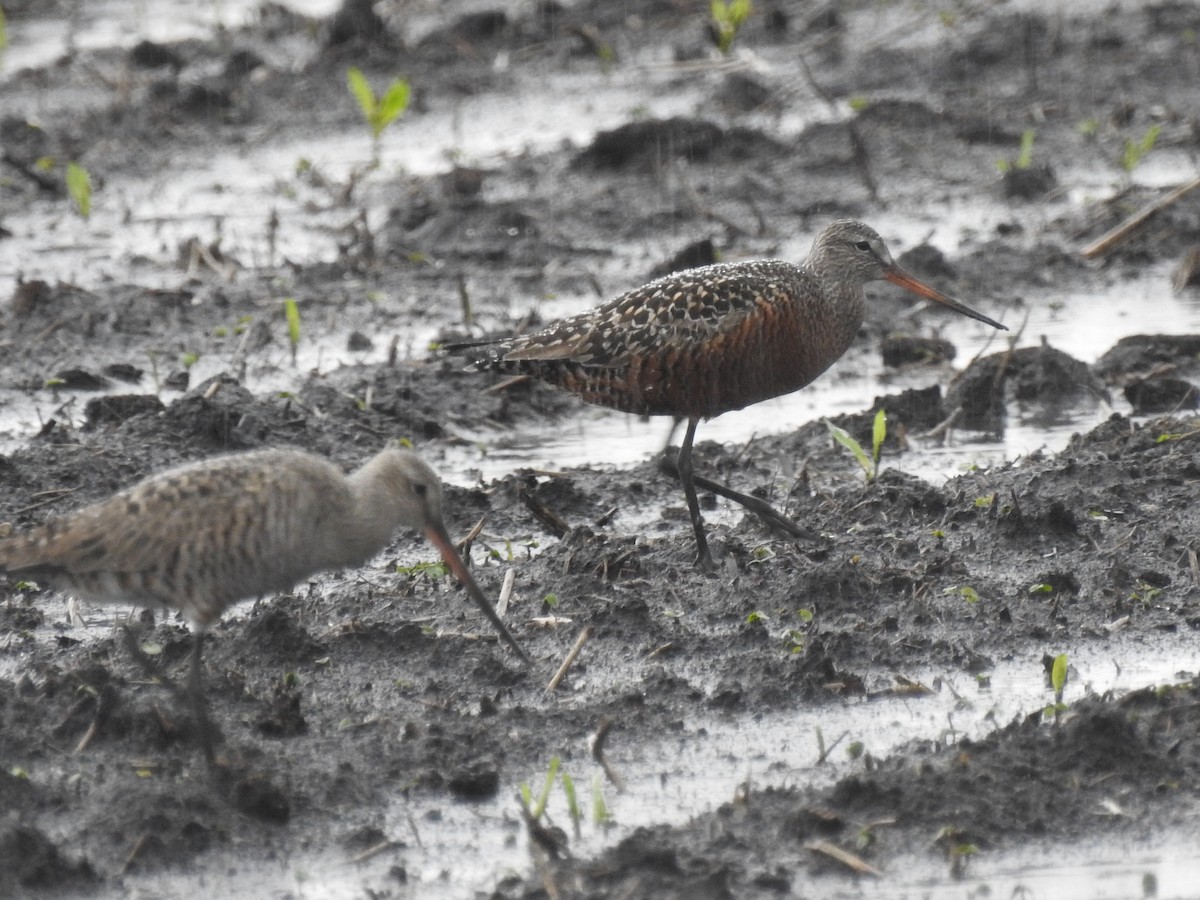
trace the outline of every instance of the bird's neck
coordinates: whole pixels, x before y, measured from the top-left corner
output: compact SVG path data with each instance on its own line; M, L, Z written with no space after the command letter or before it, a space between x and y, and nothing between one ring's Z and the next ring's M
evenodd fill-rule
M830 337L832 345L837 347L839 356L852 344L863 322L865 311L865 299L863 284L859 281L847 279L845 272L822 254L815 254L808 262L809 269L816 275L822 288L811 300L816 319L827 324L836 333Z
M354 558L361 562L371 558L386 546L397 526L393 504L389 503L387 492L379 490L377 474L373 467L377 460L371 460L347 477L346 481L349 494L349 509L341 524L341 542L348 557Z

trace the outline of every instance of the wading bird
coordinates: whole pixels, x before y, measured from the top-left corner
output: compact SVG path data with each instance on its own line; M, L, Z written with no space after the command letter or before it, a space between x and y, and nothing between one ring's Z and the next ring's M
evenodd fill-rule
M628 292L592 310L555 322L539 332L496 341L446 345L449 352L465 352L479 369L530 376L563 388L589 403L641 415L669 415L684 418L688 425L674 466L663 466L682 482L695 535L700 566L711 570L712 563L696 493L696 484L734 500L794 534L806 533L763 501L694 475L691 450L698 422L806 387L850 347L864 319L864 284L883 279L1001 330L1007 327L927 285L898 266L877 231L859 222L841 219L817 236L806 264L766 260L711 265L671 274Z
M442 520L442 484L432 469L413 452L388 447L348 476L326 459L294 450L251 451L214 458L163 471L109 498L22 533L0 538L0 570L20 579L46 581L67 592L102 601L124 601L179 610L193 625L194 636L189 685L204 753L210 764L214 758L202 693L201 652L206 631L232 603L287 589L313 573L361 565L383 549L398 528L421 529L486 617L524 662L529 659L474 581L448 535Z

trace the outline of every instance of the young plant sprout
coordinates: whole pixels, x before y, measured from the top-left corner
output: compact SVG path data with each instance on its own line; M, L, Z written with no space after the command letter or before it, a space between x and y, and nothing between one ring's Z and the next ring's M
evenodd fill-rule
M1123 150L1121 160L1122 169L1130 175L1140 162L1142 158L1152 150L1161 131L1161 125L1153 124L1148 129L1141 139L1137 141L1126 139Z
M372 164L377 165L380 157L379 149L381 136L385 129L405 112L409 104L411 91L409 83L405 79L395 78L382 95L377 96L371 88L361 70L356 67L350 67L347 71L348 88L358 103L364 119L372 135Z
M80 216L85 220L90 217L92 188L90 176L87 170L72 161L67 165L66 174L66 184L68 192Z
M301 334L301 322L297 302L292 298L286 298L284 302L284 310L288 331L288 336L291 353L292 365L296 366L297 350Z
M711 0L711 21L718 49L724 55L728 55L740 29L750 14L752 7L751 0Z
M845 430L826 419L825 423L835 441L850 451L863 469L868 482L873 481L877 475L882 446L886 438L886 411L880 408L873 419L872 440L872 449L869 455L857 440Z

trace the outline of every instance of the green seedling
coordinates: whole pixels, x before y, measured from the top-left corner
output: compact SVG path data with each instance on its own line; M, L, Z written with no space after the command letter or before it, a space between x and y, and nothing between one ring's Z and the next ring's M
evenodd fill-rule
M410 102L410 85L405 79L395 78L382 95L378 96L374 93L361 70L356 67L350 67L347 71L347 79L349 90L356 100L372 135L373 153L373 162L377 164L379 157L379 147L381 136L385 129L405 112Z
M572 821L576 835L578 838L582 818L582 814L579 808L576 792L573 780L565 771L561 773L561 781L568 808L568 814Z
M1056 656L1053 661L1051 668L1051 685L1055 693L1055 702L1044 709L1042 714L1044 718L1048 718L1052 713L1056 724L1061 714L1067 707L1063 700L1063 695L1068 675L1068 655L1064 653Z
M297 350L301 334L301 322L297 302L292 298L286 298L284 302L284 311L287 324L289 341L293 367L296 363Z
M716 36L717 46L722 55L728 55L740 29L751 13L752 7L751 0L711 0L711 20Z
M1154 586L1145 581L1139 580L1137 584L1137 589L1131 592L1129 600L1148 606L1153 603L1158 596L1162 593L1162 589Z
M755 610L748 614L745 620L747 624L754 624L758 622L767 620L767 616L762 612Z
M1012 170L1026 170L1032 165L1035 130L1029 128L1023 132L1017 158L1011 162L1005 158L996 162L998 170L1002 173L1006 173Z
M785 642L790 653L794 654L803 652L805 645L806 635L803 631L796 629L789 629L785 635Z
M877 474L883 444L886 439L887 431L887 419L885 410L881 407L877 412L873 420L872 441L872 457L874 468Z
M0 7L0 54L6 49L8 44L7 29L7 21L2 7Z
M1152 150L1161 131L1161 125L1153 124L1148 129L1141 139L1137 142L1126 138L1121 159L1121 164L1126 173L1132 173L1143 157Z
M1040 593L1049 594L1053 593L1054 589L1052 585L1045 583L1036 583L1029 590L1029 594L1038 594Z
M181 356L180 361L185 370L189 370L200 359L200 355L198 352L190 351L185 353Z
M972 604L976 604L980 602L980 595L972 586L966 585L955 587L951 587L944 589L943 594L946 595L958 594L966 602Z
M1068 655L1064 653L1056 656L1052 664L1051 679L1051 683L1055 693L1055 700L1057 704L1061 704L1064 690L1066 684L1068 671Z
M877 475L882 446L886 438L886 412L881 408L874 417L872 432L872 450L870 455L853 436L827 419L824 421L834 440L852 453L864 472L868 482L873 481Z
M612 816L605 801L601 779L599 773L595 773L592 780L592 813L594 825L609 825L612 821Z
M90 217L92 188L90 176L86 169L73 162L67 164L66 175L66 184L68 192L80 216L85 220Z
M536 801L533 801L531 791L528 785L523 783L520 788L522 799L531 817L535 821L540 820L544 814L550 793L559 771L561 761L558 756L552 756L549 763L546 776L540 793Z
M396 568L397 573L410 578L423 576L429 580L439 580L446 577L449 573L448 567L442 561L420 562L408 567L400 566Z

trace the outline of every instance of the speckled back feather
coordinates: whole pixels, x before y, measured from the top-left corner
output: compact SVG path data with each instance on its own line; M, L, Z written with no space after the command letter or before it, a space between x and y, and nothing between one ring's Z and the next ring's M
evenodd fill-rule
M675 273L628 292L588 312L564 319L535 334L514 337L474 350L475 365L511 374L526 374L561 387L594 404L638 414L710 417L799 389L820 375L847 350L863 321L863 283L882 276L882 263L892 263L878 234L861 223L846 221L833 224L818 237L807 265L771 260L718 264ZM869 242L869 254L858 248Z

